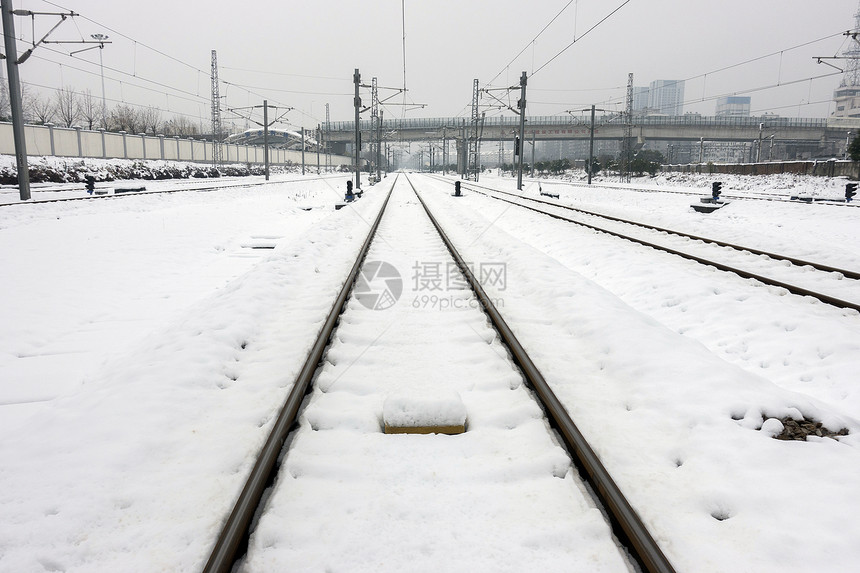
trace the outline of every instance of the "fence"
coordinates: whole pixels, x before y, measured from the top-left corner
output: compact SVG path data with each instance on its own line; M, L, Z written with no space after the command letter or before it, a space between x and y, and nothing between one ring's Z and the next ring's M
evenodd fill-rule
M719 163L672 165L662 165L662 171L690 173L752 175L762 175L786 173L813 175L832 177L844 176L853 179L858 178L858 166L854 161L836 160L828 160L826 161L798 161L755 163L745 163L729 164Z
M132 134L85 130L81 128L65 128L48 125L25 125L25 141L28 155L43 156L168 160L198 162L213 161L213 142L209 141L157 135ZM220 143L224 163L244 163L261 164L265 162L264 147ZM302 164L302 152L269 147L269 162L274 165L290 164ZM0 154L15 155L12 123L0 122ZM331 155L331 165L352 165L352 157ZM316 152L305 151L305 165L316 165ZM320 154L320 164L325 166L325 156Z

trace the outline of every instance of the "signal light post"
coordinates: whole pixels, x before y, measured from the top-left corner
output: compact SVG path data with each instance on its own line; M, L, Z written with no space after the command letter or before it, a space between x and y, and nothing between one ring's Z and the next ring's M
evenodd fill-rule
M722 182L712 182L712 198L714 202L718 202L721 192Z

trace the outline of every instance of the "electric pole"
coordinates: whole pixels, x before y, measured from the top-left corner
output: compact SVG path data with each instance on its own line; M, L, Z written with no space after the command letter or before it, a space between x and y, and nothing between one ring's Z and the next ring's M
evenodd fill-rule
M216 168L223 162L222 151L219 143L220 143L222 129L220 107L219 82L218 75L217 54L216 50L211 50L211 109L213 153L213 163Z
M20 199L24 201L31 199L29 173L26 150L22 102L19 73L17 49L11 0L1 0L0 5L2 12L2 21L5 44L5 50L9 88L9 96L13 127L13 136L15 149Z
M633 144L633 126L632 122L633 108L633 73L628 73L628 79L626 101L626 111L625 134L622 147L624 171L621 176L623 182L630 183L630 172L632 160Z
M360 77L359 69L357 67L354 71L354 78L355 93L354 97L355 119L355 188L356 190L360 189L360 150L361 146L360 127L359 123L360 119L360 112L361 100L359 95Z
M589 150L589 156L587 169L588 181L588 185L592 184L593 170L594 137L595 123L595 115L596 109L594 103L591 107L591 122L590 127Z
M380 109L377 124L377 138L376 161L376 168L377 175L376 180L377 182L381 181L381 161L382 139L382 123L384 112Z
M518 102L518 107L520 116L519 137L519 159L518 164L517 187L518 190L522 190L522 179L524 148L524 128L526 108L526 96L527 74L524 70L521 76L520 84L521 88L521 96Z
M469 177L468 172L474 172L476 183L478 178L479 150L478 152L479 124L479 118L478 105L480 93L479 88L479 83L478 79L473 79L473 91L471 111L471 122L474 127L473 134L469 139L468 146L468 160L466 170L463 172L467 173L467 180Z
M269 181L269 158L268 135L268 107L267 100L263 100L263 116L264 138L264 162L265 180Z
M531 156L530 177L534 177L535 152L536 142L536 137L535 130L533 130L532 136L532 152Z

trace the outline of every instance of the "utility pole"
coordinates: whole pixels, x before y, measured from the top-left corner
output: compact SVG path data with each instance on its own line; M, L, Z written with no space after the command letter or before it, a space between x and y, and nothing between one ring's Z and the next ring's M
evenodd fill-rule
M18 64L17 46L14 26L12 0L0 0L0 8L2 8L2 19L9 86L9 96L13 127L13 136L16 153L16 159L20 200L25 201L31 199L29 173L26 150L22 102Z
M99 49L100 70L102 94L102 107L101 111L102 125L103 129L107 129L107 123L106 100L105 91L104 74L103 57L102 53L104 48L104 41L110 37L100 33L95 34L91 34L91 38L100 42Z
M354 97L355 119L355 188L356 190L360 189L360 154L361 142L359 120L360 122L360 112L361 100L359 95L360 77L360 73L357 67L354 72L354 80L355 92Z
M301 145L302 167L302 175L305 176L305 129L303 126L301 129Z
M535 151L536 143L536 139L535 130L533 130L532 145L531 165L530 170L530 176L534 178Z
M522 191L522 177L524 149L524 128L526 108L526 96L527 74L524 70L521 76L520 84L521 88L521 96L518 102L518 107L520 115L519 136L520 145L517 180L517 189Z
M331 171L331 157L329 148L330 128L330 120L329 103L326 103L325 137L324 135L326 155L326 172Z
M759 123L759 135L757 148L756 163L760 163L761 159L761 155L762 139L764 123Z
M263 100L263 116L264 138L264 162L265 180L269 181L269 157L268 134L268 109L267 100Z
M211 50L211 105L212 123L213 163L216 168L223 162L222 151L219 144L220 142L222 129L220 107L219 82L218 75L217 54L216 50Z
M592 103L591 110L590 136L589 139L589 156L587 170L588 181L587 179L588 186L592 183L594 159L593 160L594 148L595 115L596 107Z
M621 177L622 182L630 183L630 173L632 160L633 144L633 126L632 122L633 106L633 73L628 73L628 79L626 101L626 111L625 134L622 147L624 170Z
M376 180L377 182L381 181L381 161L382 139L382 124L384 112L380 109L379 113L377 125L377 142L376 157L377 175Z
M321 127L319 123L316 132L316 147L317 155L317 172L318 176L321 173L320 168L320 144L322 136Z
M473 91L471 111L471 122L474 127L473 134L469 139L468 146L468 161L465 173L474 172L476 181L478 180L479 158L478 144L479 134L479 121L478 104L480 95L478 79L473 79Z
M378 103L379 105L378 93L377 78L373 76L371 84L371 122L369 135L370 145L369 151L371 163L375 163L378 170L378 142L376 137L378 130ZM369 172L373 171L373 165L369 165Z

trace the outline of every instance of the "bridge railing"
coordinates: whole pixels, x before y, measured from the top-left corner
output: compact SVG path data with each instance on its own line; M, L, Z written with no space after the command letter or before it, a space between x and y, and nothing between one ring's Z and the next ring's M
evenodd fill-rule
M761 123L767 128L825 128L833 124L833 118L737 117L700 116L691 114L682 116L642 116L634 117L633 124L639 126L703 126L749 128L758 128ZM399 130L415 130L424 129L441 130L445 128L452 133L464 126L468 127L471 121L461 117L443 117L441 118L413 118L384 120L382 126L384 131ZM590 115L574 116L531 116L526 118L527 124L546 126L556 125L561 126L578 126L590 124ZM484 127L499 127L518 126L519 118L512 116L485 117ZM625 123L621 114L599 115L595 120L596 125L617 125ZM354 131L354 121L330 122L330 130L334 132L343 132ZM361 120L358 125L363 132L373 129L372 120ZM839 124L832 127L843 127Z

